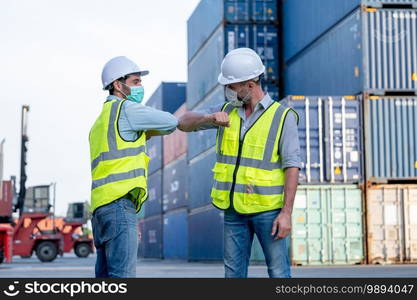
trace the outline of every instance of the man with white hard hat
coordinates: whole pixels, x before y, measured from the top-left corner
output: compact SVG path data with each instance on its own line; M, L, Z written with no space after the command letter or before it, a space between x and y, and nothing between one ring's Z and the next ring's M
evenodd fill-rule
M137 219L136 214L147 197L147 182L149 158L146 152L146 140L155 135L168 134L175 130L178 123L177 119L169 113L157 110L141 104L144 94L141 78L149 73L124 56L120 56L112 59L105 64L102 73L102 79L103 89L109 91L109 95L103 105L103 109L91 129L89 137L90 149L92 182L91 195L91 206L93 213L92 222L94 241L97 251L97 257L95 269L96 277L136 277L136 270L138 240Z
M190 131L217 128L216 153L216 163L213 169L214 185L211 192L212 202L214 206L224 211L224 260L226 277L247 277L249 261L254 234L258 237L264 253L270 277L291 277L289 251L289 234L291 230L291 216L298 180L299 169L301 165L297 126L298 116L296 112L286 105L272 100L268 94L263 92L261 82L265 67L257 53L248 48L239 48L228 52L221 65L221 73L218 78L218 82L225 87L225 96L228 102L200 112L188 112L180 119L178 128L184 131Z

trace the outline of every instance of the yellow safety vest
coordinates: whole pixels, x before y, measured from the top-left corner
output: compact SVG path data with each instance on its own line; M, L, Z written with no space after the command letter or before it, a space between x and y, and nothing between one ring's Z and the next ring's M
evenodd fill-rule
M281 159L278 153L279 142L285 118L288 112L292 109L286 105L274 101L262 114L245 134L242 139L240 138L241 128L241 120L237 108L228 103L223 107L222 111L227 112L231 123L231 127L220 127L217 134L216 149L216 163L213 169L214 177L214 185L211 192L212 201L213 205L220 209L228 209L231 203L236 211L242 214L248 214L262 212L282 208L284 203L284 193L285 175L281 165Z
M146 135L142 132L136 141L125 141L120 135L118 128L118 121L122 105L125 100L112 100L104 103L102 112L95 122L90 132L89 138L91 163L92 184L91 191L91 210L93 211L99 207L110 203L130 193L130 198L135 202L137 213L140 209L142 204L147 198L147 181L149 157L146 153Z

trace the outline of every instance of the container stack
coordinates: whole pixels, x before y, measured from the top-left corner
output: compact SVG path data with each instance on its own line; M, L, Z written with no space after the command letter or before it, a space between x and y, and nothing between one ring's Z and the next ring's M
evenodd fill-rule
M164 161L163 136L158 136L150 138L147 143L147 153L150 158L148 173L148 198L143 205L138 215L139 243L138 256L145 258L164 258L163 237L163 227L164 220L163 211L163 187ZM185 100L186 84L177 82L163 82L156 90L149 99L146 105L167 112L174 113L183 105Z
M300 182L307 185L300 186L297 195L303 199L302 192L309 184L330 181L328 188L332 189L341 181L356 184L364 191L364 200L367 261L371 263L400 263L417 261L416 223L417 209L415 201L417 178L417 116L416 112L417 96L417 3L413 0L346 0L342 1L324 0L315 1L305 0L283 0L283 53L284 95L305 95L288 97L300 115L300 138L303 158L306 163L301 173ZM342 111L330 110L330 99L334 103L336 99L342 99ZM351 201L355 197L349 197L345 207L361 207ZM293 244L293 253L301 253L304 247ZM318 136L309 132L307 123L312 128L316 126ZM305 216L293 218L296 229L298 220L306 220ZM295 200L296 211L303 201ZM332 197L332 204L342 202ZM335 213L336 206L332 206L330 214ZM350 103L357 102L355 111ZM348 217L349 222L358 219ZM334 133L333 138L325 131ZM306 232L313 235L312 228ZM313 263L317 260L306 257ZM347 230L349 235L356 231ZM347 224L350 229L355 224ZM293 235L297 236L298 232L294 230ZM318 97L306 95L323 95ZM299 259L293 257L297 264ZM347 263L356 262L350 259ZM309 153L304 150L310 148Z
M358 264L365 261L363 237L363 207L361 182L363 182L362 143L362 132L360 124L361 114L360 102L358 97L348 97L290 96L283 99L299 113L299 129L300 151L302 165L299 178L299 184L294 205L292 220L293 225L291 247L293 264L300 265L341 264Z
M188 169L186 156L187 150L187 134L177 129L176 131L169 135L163 137L163 155L164 159L163 178L163 209L163 254L165 259L188 259L188 206L187 183L187 173ZM187 111L185 103L174 114L178 119Z
M251 48L259 54L266 67L265 79L263 83L264 87L270 94L273 99L279 100L278 79L279 63L278 54L277 1L273 0L202 0L189 19L187 24L188 32L188 67L187 106L189 110L201 110L224 102L224 89L217 82L222 60L226 53L236 48L243 47ZM215 161L214 147L216 134L216 130L197 131L189 134L189 146L187 156L189 166L188 181L188 188L189 206L191 210L189 216L189 257L193 260L217 260L223 258L223 213L211 205L210 191L213 182L211 170Z

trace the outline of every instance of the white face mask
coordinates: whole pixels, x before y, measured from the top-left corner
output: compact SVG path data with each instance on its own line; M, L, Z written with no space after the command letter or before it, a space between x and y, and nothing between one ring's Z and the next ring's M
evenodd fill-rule
M250 101L250 92L243 98L241 99L239 98L237 92L226 86L225 89L225 96L228 101L234 106L238 107L242 107L244 103L246 103Z

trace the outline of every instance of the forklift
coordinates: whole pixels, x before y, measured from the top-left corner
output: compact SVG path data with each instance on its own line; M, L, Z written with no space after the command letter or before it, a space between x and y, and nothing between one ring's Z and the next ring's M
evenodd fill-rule
M89 215L88 210L89 212L88 204L85 202L77 202L75 203L70 203L68 207L67 215L64 221L63 227L61 231L64 237L64 253L70 252L73 250L77 257L84 258L88 257L90 253L94 253L93 241L89 234L85 232L86 228L83 227L87 222Z
M19 255L23 258L31 257L34 251L41 262L52 262L56 258L58 254L63 255L63 246L64 242L63 235L54 228L51 232L44 232L38 226L41 221L54 215L49 212L51 206L49 203L50 185L35 186L26 190L26 181L27 177L26 172L26 157L28 137L27 134L27 114L29 110L29 106L22 106L22 118L21 126L22 130L21 139L21 160L19 193L17 194L15 190L15 179L13 176L9 184L3 185L2 209L0 217L0 261L11 262L12 256ZM13 221L12 212L19 212L19 218Z

